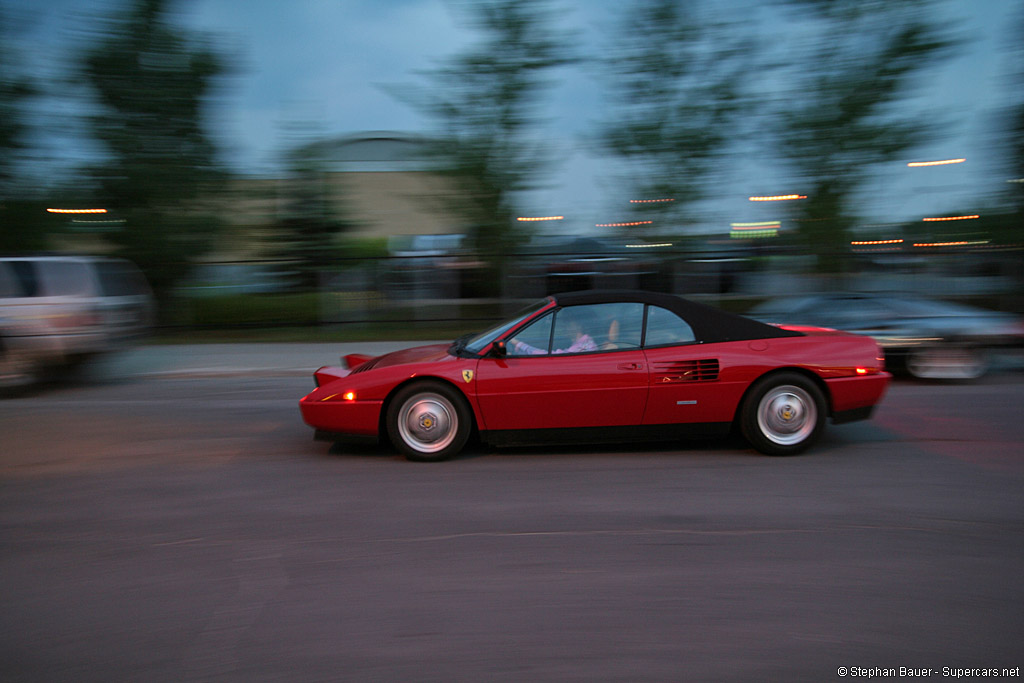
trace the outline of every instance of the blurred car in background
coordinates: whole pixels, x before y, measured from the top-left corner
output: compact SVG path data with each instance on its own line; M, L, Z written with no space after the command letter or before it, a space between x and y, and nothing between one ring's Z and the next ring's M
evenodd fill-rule
M591 237L574 237L537 245L533 250L542 252L536 257L542 265L542 276L546 285L546 293L621 288L657 289L656 277L663 271L663 265L659 258L646 250L631 249L624 244L610 240Z
M925 379L975 379L986 373L993 350L1024 346L1024 318L1007 313L931 299L910 296L851 293L829 293L769 301L750 310L747 315L763 322L820 326L872 336L885 352L887 369L904 371L914 377Z
M0 389L29 385L41 378L47 370L79 363L94 356L122 348L146 334L152 326L154 314L153 298L148 283L136 267L126 260L83 256L16 256L0 258Z

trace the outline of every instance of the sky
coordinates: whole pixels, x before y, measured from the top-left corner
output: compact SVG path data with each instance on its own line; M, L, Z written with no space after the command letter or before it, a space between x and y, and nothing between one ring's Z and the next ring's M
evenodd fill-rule
M393 93L405 85L425 82L417 72L437 65L472 43L475 37L454 0L184 0L179 20L183 25L210 35L236 62L236 71L217 92L210 110L210 128L235 171L270 175L277 169L281 151L298 140L298 131L316 131L328 138L372 131L427 133L430 123ZM954 166L908 170L904 163L880 173L871 194L867 220L891 222L925 214L955 212L1005 180L992 161L997 140L992 123L998 108L1008 102L1005 58L1010 19L1019 4L1013 0L945 0L941 8L967 40L957 57L930 76L920 95L937 117L950 122L948 133L920 150L911 160L966 157L968 162ZM596 153L594 128L608 96L591 67L566 68L548 94L544 135L561 158L546 188L525 198L524 213L567 215L565 230L582 231L596 223L616 221L624 199L618 195L613 163ZM122 4L123 0L0 0L14 21L16 42L34 71L55 78L65 69L92 18ZM743 161L711 212L711 222L769 220L771 209L753 205L745 199L752 194L793 193L776 161L752 157ZM622 5L611 0L562 0L564 30L576 32L582 54L599 55L611 25L611 9ZM89 155L88 149L67 145L78 109L72 103L52 99L42 104L38 119L51 132L50 155L57 159ZM772 26L763 1L749 0L755 19L766 23L766 32L786 29Z

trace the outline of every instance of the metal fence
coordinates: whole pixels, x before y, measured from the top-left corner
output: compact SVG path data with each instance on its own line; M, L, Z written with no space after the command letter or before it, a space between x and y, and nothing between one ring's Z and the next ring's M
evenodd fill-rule
M740 311L763 299L834 290L911 293L968 301L1017 312L1024 303L1021 253L997 254L949 253L924 259L878 258L851 258L846 274L829 276L814 273L814 257L798 253L690 253L663 251L658 253L612 252L585 254L560 252L515 254L503 259L500 270L487 266L487 260L464 254L436 254L334 260L318 270L315 310L307 317L306 324L333 325L376 322L413 324L497 319L531 301L551 293L589 289L644 289L674 293ZM294 264L275 260L205 264L190 284L181 290L181 298L194 302L229 295L280 295L289 293ZM268 319L254 322L277 324L283 321Z

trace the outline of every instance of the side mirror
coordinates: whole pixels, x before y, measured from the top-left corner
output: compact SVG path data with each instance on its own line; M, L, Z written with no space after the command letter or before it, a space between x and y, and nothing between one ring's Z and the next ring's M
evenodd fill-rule
M507 350L505 340L498 340L493 343L489 354L488 355L495 358L505 358L507 355Z

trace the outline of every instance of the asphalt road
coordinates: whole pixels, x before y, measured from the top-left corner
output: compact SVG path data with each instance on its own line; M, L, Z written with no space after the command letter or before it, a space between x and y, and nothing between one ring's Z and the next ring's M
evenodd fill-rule
M1023 376L1005 375L973 385L895 384L873 421L829 428L825 440L808 455L780 459L759 455L736 442L474 452L452 463L410 464L386 449L338 450L314 441L298 415L297 400L312 384L291 372L249 376L123 376L112 381L56 386L0 405L0 681L823 681L881 676L889 668L931 669L933 681L950 669L1024 667L1024 465Z

